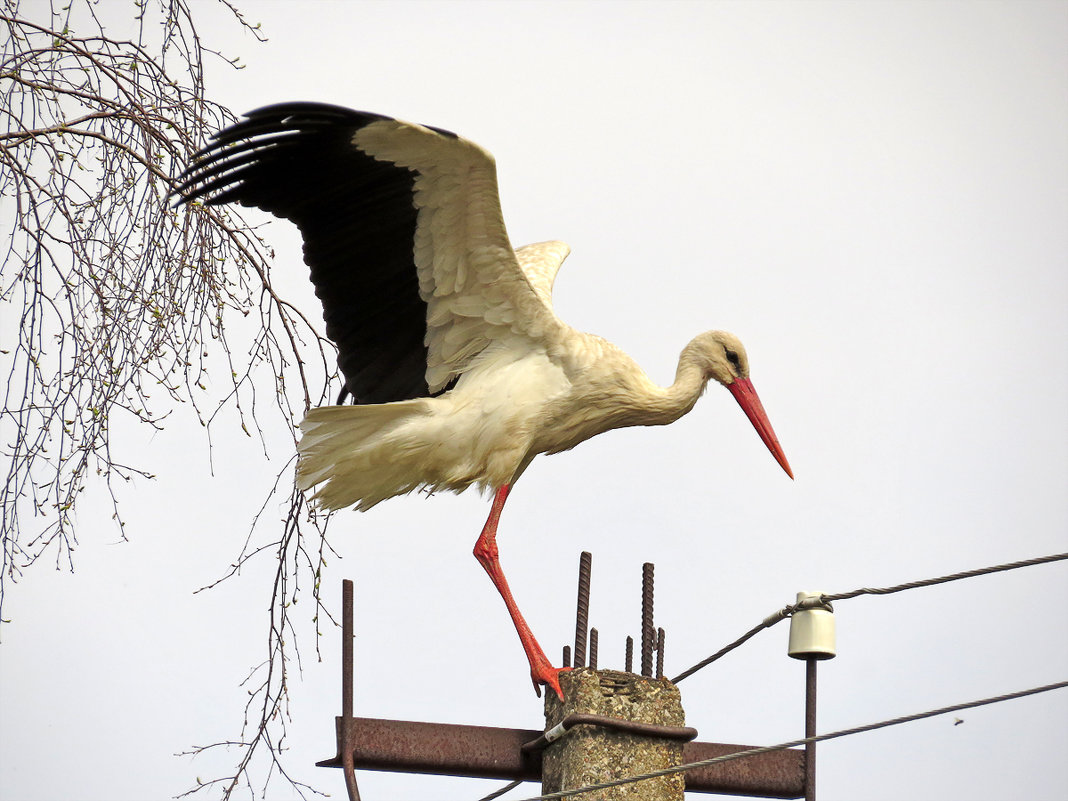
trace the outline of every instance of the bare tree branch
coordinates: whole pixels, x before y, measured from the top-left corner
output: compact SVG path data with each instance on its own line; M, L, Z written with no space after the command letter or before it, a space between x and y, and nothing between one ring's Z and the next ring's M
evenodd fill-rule
M178 176L207 137L235 119L226 109L206 99L203 60L220 54L203 46L186 0L134 1L133 35L120 39L106 33L95 3L31 4L24 15L17 0L4 0L0 18L7 35L0 47L0 234L7 244L0 273L0 379L3 397L0 444L7 466L0 494L0 611L8 588L45 556L57 567L73 568L77 536L73 514L85 489L101 486L109 496L115 525L125 539L120 487L136 477L151 478L150 466L139 464L115 430L127 421L159 430L176 409L191 410L208 434L224 409L236 414L245 432L265 437L255 380L261 376L273 387L271 429L283 426L295 443L297 417L326 398L309 384L308 362L316 378L333 373L334 348L300 312L276 294L270 278L270 250L251 227L231 211L195 204L175 210L169 200ZM251 688L240 739L194 749L238 745L241 756L232 776L206 781L188 792L217 788L225 799L241 787L253 794L252 767L263 764L263 787L280 775L301 792L312 789L289 776L278 755L287 729L290 668L301 665L290 611L302 589L311 590L315 623L324 611L317 586L326 555L325 520L316 518L292 483L292 461L272 486L228 575L256 556L277 559L264 661L244 681ZM288 510L274 541L259 545L263 510L278 497L287 497ZM239 26L260 36L228 0L220 0ZM258 313L258 325L243 322Z

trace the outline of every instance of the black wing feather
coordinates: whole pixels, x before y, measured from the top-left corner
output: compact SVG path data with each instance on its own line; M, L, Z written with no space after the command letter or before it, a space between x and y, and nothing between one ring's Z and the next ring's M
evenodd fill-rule
M357 403L379 403L427 396L426 372L426 305L420 298L413 254L417 212L413 204L413 171L369 157L353 144L353 136L361 127L389 117L322 104L288 102L247 113L245 120L220 132L195 158L178 190L184 203L203 197L209 206L233 202L263 210L296 223L304 238L304 258L323 306L327 336L339 346L338 364L345 381L339 402L349 393Z

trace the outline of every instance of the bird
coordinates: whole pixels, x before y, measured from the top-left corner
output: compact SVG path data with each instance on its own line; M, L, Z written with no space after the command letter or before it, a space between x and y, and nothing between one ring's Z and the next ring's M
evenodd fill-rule
M558 674L520 613L501 566L496 538L499 518L511 489L538 454L557 454L612 428L669 424L689 412L711 379L730 391L779 465L794 476L751 380L748 356L737 336L717 329L697 335L681 352L674 382L666 388L654 383L634 360L605 338L576 330L554 315L551 292L558 270L571 249L564 242L548 241L512 249L500 205L494 157L482 147L449 131L328 104L293 101L260 108L214 135L178 179L178 203L254 207L295 223L302 235L304 260L322 306L327 337L336 344L343 385L336 404L310 409L300 424L296 482L322 509L367 509L384 500L418 490L460 492L472 486L492 494L491 511L472 551L503 599L526 655L536 693L545 685L563 699Z

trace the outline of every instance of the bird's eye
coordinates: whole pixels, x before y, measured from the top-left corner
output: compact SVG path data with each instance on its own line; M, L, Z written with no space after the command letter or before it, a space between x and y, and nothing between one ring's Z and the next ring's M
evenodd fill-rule
M728 361L737 368L739 365L739 358L737 353L733 351L729 350L725 350L725 354Z

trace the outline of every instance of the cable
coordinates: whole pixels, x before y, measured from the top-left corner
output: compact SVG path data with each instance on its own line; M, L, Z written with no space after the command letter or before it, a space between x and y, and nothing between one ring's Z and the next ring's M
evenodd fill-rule
M597 726L633 735L672 740L691 741L699 735L697 729L691 727L660 725L602 715L586 713L571 713L539 737L521 746L522 752L543 750L551 743L561 737L574 726L581 725Z
M911 582L886 588L862 588L850 592L833 595L821 595L821 600L825 602L848 599L866 594L877 595L884 595L921 587L930 586L947 582L996 572L1000 572L1050 562L1068 559L1068 553L1057 554L956 573L941 577Z
M520 800L523 801L549 801L644 780L657 778L746 757L795 747L870 731L971 708L987 705L1068 687L1068 680L1035 688L953 705L815 736L748 750L629 777Z
M740 646L761 631L788 617L787 609L785 608L770 616L734 641L707 658L703 660L677 676L671 679L672 683L676 684L706 666L717 660L731 651Z
M730 644L673 678L671 682L676 684L706 666L738 647L761 631L792 615L797 610L824 606L834 601L850 599L862 595L885 595L982 575L1068 559L1068 553L1061 553L955 573L939 577L915 581L884 588L862 588L848 592L811 598L798 604L788 605L769 616L762 622Z
M492 801L496 799L522 784L524 780L520 779L511 782L503 787L479 799L479 801Z
M692 727L659 725L617 718L611 716L583 713L570 713L559 723L537 738L521 746L521 752L540 751L578 725L598 726L607 729L634 735L670 740L690 741L698 737L698 731ZM517 780L478 800L491 801L503 795L520 784L523 780Z
M760 632L791 616L798 609L819 606L835 601L849 599L862 595L885 595L982 575L1068 559L1068 552L981 568L882 588L861 588L849 592L822 596L797 604L787 605L769 616L737 639L672 679L672 683L676 684L740 646ZM995 702L1062 687L1065 682L1028 691L930 712L851 730L811 738L812 742L897 724L982 704ZM742 752L674 769L668 773L804 744L811 740L805 739L790 743ZM668 774L658 773L567 793L572 794ZM520 782L514 782L480 800L490 801L515 788ZM556 794L538 799L565 797ZM535 798L522 801L537 801Z

